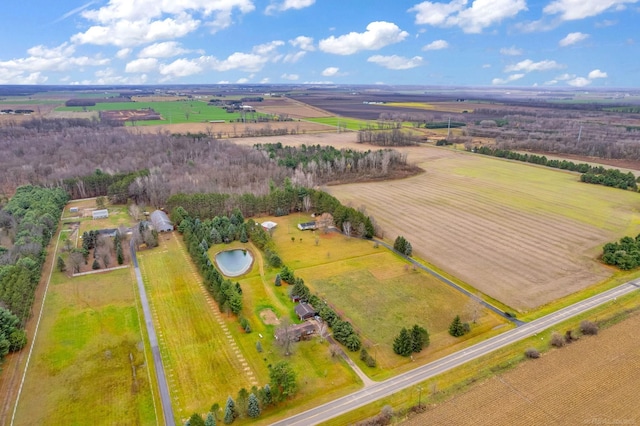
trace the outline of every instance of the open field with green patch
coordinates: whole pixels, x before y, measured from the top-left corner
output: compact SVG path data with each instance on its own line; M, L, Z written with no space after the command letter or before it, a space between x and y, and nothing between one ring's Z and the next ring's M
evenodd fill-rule
M442 351L449 352L462 341L448 335L448 326L458 313L466 320L470 320L470 299L426 273L411 268L405 260L382 247L376 248L372 241L349 238L335 232L327 233L298 230L297 223L311 220L307 215L294 215L269 219L279 224L272 234L284 263L294 270L320 298L324 299L338 312L358 329L371 353L375 355L383 370L401 370L410 368L412 360L394 355L392 347L393 341L402 327L410 327L416 323L426 328L432 337L429 348L414 356L414 361L422 363L442 356ZM503 320L485 310L481 310L477 323L463 341L487 332L503 324ZM380 369L374 371L363 365L364 371L373 376L388 374Z
M157 329L175 412L178 418L185 419L195 411L205 413L215 401L223 406L228 395L235 397L241 388L260 387L269 382L268 365L283 359L280 348L274 345L274 326L265 324L259 314L266 309L273 311L279 319L291 314L284 293L276 294L273 287L267 288L260 274L264 269L260 258L256 259L251 271L238 280L243 288L243 314L251 323L252 333L247 334L241 328L235 316L223 314L201 284L202 280L195 270L178 234L161 235L161 247L138 255ZM283 411L299 404L307 406L311 403L344 394L359 387L356 377L341 360L330 357L328 343L315 340L296 344L292 356L288 357L298 375L299 393L285 405L263 413L262 420L281 415ZM237 246L233 244L211 248L213 252ZM260 339L263 350L261 354L256 349L256 344Z
M349 130L359 130L368 126L375 126L376 121L363 120L345 117L337 117L333 116L331 117L323 117L307 118L306 120L317 123L319 123L336 128L338 127L338 124L341 128L345 128Z
M393 240L398 235L405 235L413 245L414 253L483 292L519 310L528 310L598 283L611 277L614 271L596 261L603 244L626 235L636 235L640 230L640 196L633 192L580 183L577 174L499 160L451 150L424 147L403 149L410 161L425 169L426 173L400 181L331 186L328 191L345 203L365 207L381 227L388 239Z
M55 272L52 278L37 339L16 413L15 425L106 424L157 425L153 396L155 383L146 358L131 269L125 269L103 274L96 274L69 279L64 273Z
M146 108L151 108L162 116L163 120L136 121L135 126L143 126L172 123L173 124L207 122L211 120L225 120L236 119L241 117L240 113L227 113L224 109L214 106L208 106L206 102L200 101L192 100L190 101L167 101L145 102L128 102L98 103L94 106L84 107L59 107L54 111L105 111L128 110L138 110Z

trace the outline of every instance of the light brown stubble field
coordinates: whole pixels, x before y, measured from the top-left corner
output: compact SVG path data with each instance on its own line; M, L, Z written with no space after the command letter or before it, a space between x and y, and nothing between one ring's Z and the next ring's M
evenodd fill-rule
M402 234L412 243L415 255L425 259L481 291L519 310L529 310L595 284L611 276L614 271L597 261L602 244L626 235L636 235L640 230L639 198L637 193L599 186L579 183L578 174L444 149L423 146L398 149L408 154L409 161L422 167L426 173L403 180L331 186L327 190L343 202L356 208L364 207L383 229L385 238L391 240ZM284 145L326 144L363 150L373 147L355 144L355 133L345 133L237 140L233 142L247 144L281 141Z
M637 331L640 326L640 315L636 314L627 320L603 331L596 337L585 337L567 347L554 350L542 355L541 359L528 361L515 369L476 384L466 392L434 407L404 423L408 426L421 425L462 425L466 424L499 426L506 425L634 424L640 421L640 395L634 391L640 379L640 341L637 337Z

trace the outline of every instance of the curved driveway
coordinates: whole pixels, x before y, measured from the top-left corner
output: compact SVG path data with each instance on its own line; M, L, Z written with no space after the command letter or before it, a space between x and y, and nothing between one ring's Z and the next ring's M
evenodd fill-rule
M595 307L616 299L640 288L639 280L635 280L569 306L558 311L522 325L509 331L425 365L385 381L374 384L354 393L288 418L273 424L280 426L305 426L318 424L422 382L435 376L508 345L534 335L548 328Z
M131 255L136 277L142 306L145 319L145 323L153 356L157 381L160 395L162 408L166 425L171 426L175 426L175 422L168 386L160 353L157 338L152 320L151 312L146 292L140 271L132 238L130 245Z

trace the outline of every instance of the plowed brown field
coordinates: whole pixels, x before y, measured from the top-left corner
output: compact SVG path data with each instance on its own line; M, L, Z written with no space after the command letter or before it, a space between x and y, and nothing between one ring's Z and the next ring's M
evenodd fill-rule
M520 425L637 424L640 420L640 394L635 391L640 380L640 339L636 338L640 324L640 315L636 315L604 331L595 337L585 337L567 347L544 354L541 359L528 361L514 370L491 378L474 386L466 392L436 406L429 407L427 411L403 423L408 426L429 425Z
M407 237L413 246L414 253L489 295L517 309L526 310L539 306L597 283L611 276L613 271L596 260L603 244L626 235L636 235L640 230L640 199L637 193L581 183L577 174L450 150L430 147L411 147L398 149L408 154L409 161L423 168L427 173L403 180L352 184L328 187L328 192L356 208L363 206L382 228L386 238L393 240L398 234ZM370 149L376 148L355 143L356 135L351 132L264 138L233 139L235 143L250 144L281 141L284 145L329 144L339 148Z

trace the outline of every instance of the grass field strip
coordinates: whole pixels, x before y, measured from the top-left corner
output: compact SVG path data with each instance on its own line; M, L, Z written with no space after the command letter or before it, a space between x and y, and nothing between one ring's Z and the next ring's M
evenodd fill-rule
M39 327L44 309L47 293L55 265L55 261L52 261L43 296L33 337L32 337L29 351L17 395L11 419L11 425L15 424L14 423L20 397L24 384L29 364L34 348ZM69 230L59 230L54 251L54 256L57 254L60 237L62 233Z
M237 359L240 363L252 386L257 386L258 382L255 377L254 373L239 349L237 344L228 329L225 322L222 317L216 302L205 287L200 276L196 271L191 260L187 255L184 245L179 242L179 247L184 259L190 270L193 278L198 284L201 291L212 311L216 320L224 332L229 344L234 352Z

